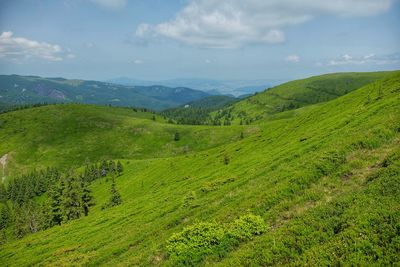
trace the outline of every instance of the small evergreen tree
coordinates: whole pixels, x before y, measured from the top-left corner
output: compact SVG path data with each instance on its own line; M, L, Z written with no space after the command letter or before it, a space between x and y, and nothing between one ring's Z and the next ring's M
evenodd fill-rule
M122 203L121 195L120 194L117 190L116 185L115 177L113 174L111 187L110 191L111 195L110 199L108 203L105 207L112 207L118 205Z
M9 208L7 204L5 203L4 203L1 208L0 217L0 230L3 229L5 229L9 224L11 220L11 213Z
M108 165L106 161L104 159L101 164L100 171L102 177L106 176L108 172Z
M81 201L82 199L82 205L83 211L85 216L87 216L89 212L89 208L94 205L94 202L91 189L90 189L88 184L82 177L81 181L82 193Z
M179 132L176 132L174 136L174 140L177 141L181 140L180 139L180 135Z
M50 188L48 192L49 200L47 203L48 215L46 223L48 227L51 227L55 225L61 225L62 219L62 195L64 187L64 180L63 180L58 184L56 184L51 187Z
M0 186L0 202L4 202L7 201L8 195L7 191L4 185L4 183L1 183Z
M66 221L79 218L83 212L82 205L82 192L80 183L76 177L71 173L65 180L65 188L62 195L62 203L63 221Z
M119 160L117 163L117 171L118 175L121 175L123 171L123 166Z
M224 157L224 164L227 165L230 163L230 159L229 155L225 154Z

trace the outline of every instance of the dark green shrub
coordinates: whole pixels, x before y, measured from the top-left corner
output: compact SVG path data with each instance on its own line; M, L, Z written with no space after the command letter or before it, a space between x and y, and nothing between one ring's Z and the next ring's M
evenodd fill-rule
M176 260L189 263L190 262L197 262L201 260L203 255L212 254L213 250L216 247L221 244L225 236L225 233L222 225L215 223L203 222L192 225L186 228L182 231L178 233L172 235L167 242L166 248L169 255Z
M266 229L266 225L263 219L259 216L258 216L250 214L248 215L242 216L238 219L231 223L228 232L229 235L236 239L241 240L246 240L250 239L255 235L259 235L263 233Z
M171 260L177 264L192 265L200 262L206 254L220 257L224 255L236 245L242 241L249 240L254 236L263 233L266 229L266 225L262 218L259 216L249 214L241 217L233 222L226 224L222 224L206 222L198 223L188 227L178 233L173 234L167 242L166 249Z

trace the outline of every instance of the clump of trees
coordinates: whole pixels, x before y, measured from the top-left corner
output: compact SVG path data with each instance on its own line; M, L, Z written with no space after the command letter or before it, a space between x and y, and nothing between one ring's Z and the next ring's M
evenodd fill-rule
M121 203L121 198L115 186L115 177L120 175L123 171L123 165L119 162L105 160L98 164L87 164L83 172L78 174L71 171L63 175L57 168L48 168L42 171L34 171L28 174L11 179L7 187L0 183L0 243L6 239L5 234L5 229L13 224L14 233L15 237L19 238L29 233L32 233L58 225L84 216L88 216L91 208L95 204L92 192L90 188L90 183L98 178L110 175L113 177L110 203L116 205ZM47 199L41 203L37 202L35 198L45 193L47 193Z

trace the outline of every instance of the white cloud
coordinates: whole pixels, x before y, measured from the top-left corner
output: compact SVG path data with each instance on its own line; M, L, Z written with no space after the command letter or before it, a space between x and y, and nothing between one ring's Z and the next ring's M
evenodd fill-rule
M85 46L88 48L94 48L96 45L95 44L91 42L87 42L86 44L85 42Z
M132 61L134 64L142 64L143 62L143 61L139 59L136 59Z
M330 66L351 65L359 65L368 64L381 65L396 64L400 64L400 53L394 53L396 54L384 55L378 56L374 54L370 54L363 56L357 56L357 57L346 54L338 58L329 60L326 65Z
M154 25L144 24L139 25L136 31L136 36L142 38L166 37L184 43L201 47L218 48L235 48L254 43L267 44L285 42L285 36L282 29L287 26L299 24L321 15L331 15L343 17L369 16L378 14L388 10L394 0L332 0L328 1L300 0L232 0L228 1L212 0L193 0L180 11L173 20Z
M88 0L100 6L101 7L113 10L118 10L123 8L126 6L127 2L126 0Z
M206 59L205 62L207 64L209 64L213 62L209 59Z
M76 58L76 55L74 54L69 54L68 53L67 58L72 59Z
M0 36L0 58L4 58L20 62L24 60L30 59L34 58L49 61L62 61L62 49L59 45L51 44L44 42L40 42L21 37L15 37L11 31L2 32Z
M288 55L285 59L285 61L289 62L296 63L300 62L300 57L297 55Z

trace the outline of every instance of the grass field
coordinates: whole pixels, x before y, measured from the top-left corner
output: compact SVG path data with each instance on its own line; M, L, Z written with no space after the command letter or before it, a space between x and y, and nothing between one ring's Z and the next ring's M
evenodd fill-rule
M359 88L353 88L347 93L317 104L283 112L258 120L256 124L243 126L180 126L167 124L159 116L152 122L150 114L135 113L131 110L91 106L63 105L49 106L8 113L1 115L0 154L10 153L13 168L25 170L35 167L54 165L66 167L82 165L86 158L95 161L105 157L122 160L125 169L124 174L116 179L123 201L121 205L105 210L100 209L109 197L110 179L106 177L97 180L91 185L96 203L89 216L0 245L0 266L46 265L51 266L155 266L206 265L212 266L323 265L396 265L400 263L400 76L398 72ZM168 239L188 227L197 226L202 222L219 225L229 225L240 217L249 214L259 215L268 227L263 233L225 245L211 243L203 246L207 253L201 254L196 247L183 248L185 253L172 257L167 249ZM181 132L181 140L173 141L175 131ZM249 101L245 100L234 105L235 109ZM334 76L328 76L328 82L332 83ZM354 81L354 87L361 85Z
M233 124L238 124L241 122L252 121L267 117L284 111L297 109L297 108L328 101L344 95L365 85L388 76L393 75L397 71L391 72L377 72L355 73L338 73L322 75L299 80L291 81L259 93L222 110L222 112L229 112ZM214 117L219 112L214 112ZM224 118L228 117L225 114Z

